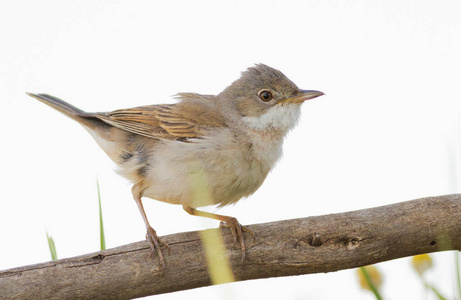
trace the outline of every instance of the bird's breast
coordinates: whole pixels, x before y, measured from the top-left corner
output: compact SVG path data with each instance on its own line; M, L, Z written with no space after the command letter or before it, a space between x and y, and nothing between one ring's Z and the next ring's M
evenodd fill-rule
M147 188L144 194L145 196L169 203L186 205L192 207L197 207L211 205L227 205L235 202L254 193L264 181L270 170L281 156L281 144L273 140L266 141L258 138L256 142L252 142L246 137L236 136L229 130L223 129L204 138L192 140L187 143L175 141L164 141L156 146L148 173L146 175Z

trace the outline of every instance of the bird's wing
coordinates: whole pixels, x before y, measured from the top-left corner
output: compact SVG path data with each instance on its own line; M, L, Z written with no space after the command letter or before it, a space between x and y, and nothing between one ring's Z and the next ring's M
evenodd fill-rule
M180 103L176 104L156 105L144 106L126 109L122 109L107 113L97 113L93 115L107 123L121 129L137 134L156 139L180 140L184 140L188 138L196 138L202 136L205 130L214 127L221 127L225 126L224 120L220 114L213 113L207 105L198 103L192 105L189 103Z

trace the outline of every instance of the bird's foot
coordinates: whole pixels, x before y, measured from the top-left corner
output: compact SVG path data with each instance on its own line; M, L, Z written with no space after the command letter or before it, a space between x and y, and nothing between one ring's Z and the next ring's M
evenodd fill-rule
M234 245L236 245L238 240L238 242L239 242L242 254L242 264L244 264L246 253L245 254L246 249L244 239L244 232L247 232L251 234L253 238L253 243L255 240L255 236L254 232L250 229L241 225L237 220L236 218L230 217L225 221L220 222L220 227L230 228L231 232L233 236Z
M162 253L161 248L167 248L169 253L170 253L170 249L168 244L160 239L153 228L149 226L147 229L146 238L150 246L152 251L152 256L156 251L158 256L159 262L163 272L165 268L165 261Z

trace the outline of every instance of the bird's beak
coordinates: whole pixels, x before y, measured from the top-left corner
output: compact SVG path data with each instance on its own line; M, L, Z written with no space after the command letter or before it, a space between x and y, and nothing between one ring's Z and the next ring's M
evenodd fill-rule
M293 97L288 98L281 101L278 103L287 103L285 102L292 103L301 103L307 100L308 100L324 95L324 93L319 91L313 90L301 90Z

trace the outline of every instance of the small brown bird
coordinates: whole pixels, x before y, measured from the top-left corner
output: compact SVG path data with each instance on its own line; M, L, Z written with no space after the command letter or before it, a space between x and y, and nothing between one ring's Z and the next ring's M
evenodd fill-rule
M151 105L113 111L105 113L87 113L55 97L45 94L28 94L78 122L88 131L99 145L117 165L120 174L133 182L132 193L147 228L146 238L152 250L157 252L161 266L166 266L160 246L169 246L160 239L149 223L141 201L142 196L169 203L182 205L185 211L192 215L220 220L222 225L230 228L234 237L240 244L243 259L245 255L245 246L243 232L249 232L254 236L252 231L239 224L236 218L200 211L195 208L210 205L223 206L234 203L254 193L261 185L282 154L282 145L284 137L298 122L301 104L305 101L323 95L321 91L301 90L281 72L265 65L259 64L242 73L241 77L216 96L191 93L181 93L176 96L180 101L175 104Z

